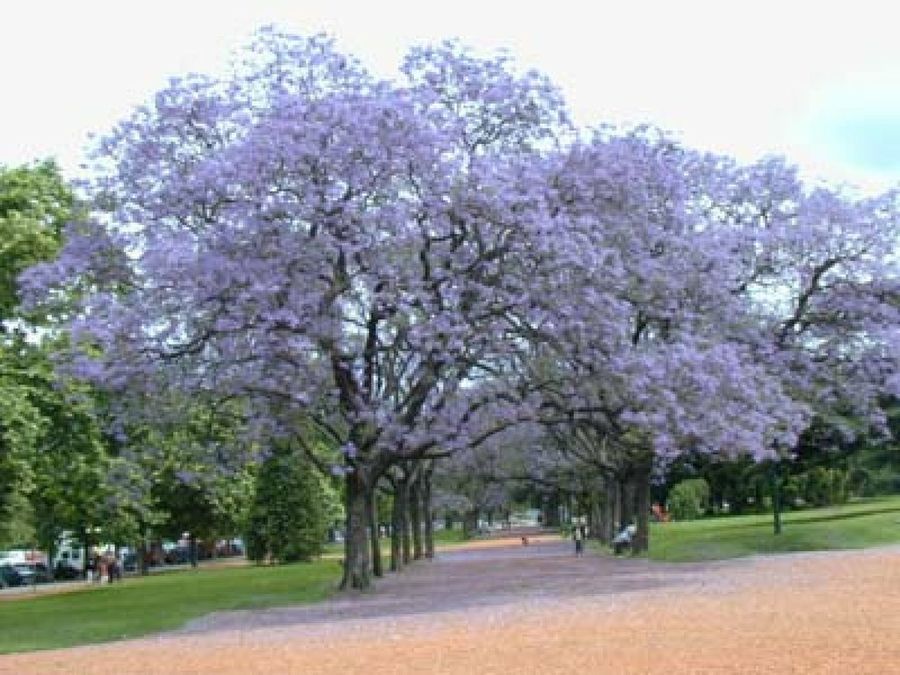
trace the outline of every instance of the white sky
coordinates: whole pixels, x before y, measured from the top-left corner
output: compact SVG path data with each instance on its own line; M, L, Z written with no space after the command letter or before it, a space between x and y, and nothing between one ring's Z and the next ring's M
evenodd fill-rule
M542 70L561 87L579 124L650 122L676 133L688 145L751 160L770 153L784 154L810 176L876 190L900 181L900 38L891 3L868 0L817 2L798 0L739 2L689 0L508 2L497 0L414 1L269 0L220 2L157 0L153 2L6 0L0 1L0 92L0 164L15 164L46 156L57 156L69 176L76 172L87 133L102 132L161 87L169 76L195 71L214 72L257 26L272 23L303 34L327 31L378 74L392 75L409 45L455 37L480 50L507 49L521 65Z

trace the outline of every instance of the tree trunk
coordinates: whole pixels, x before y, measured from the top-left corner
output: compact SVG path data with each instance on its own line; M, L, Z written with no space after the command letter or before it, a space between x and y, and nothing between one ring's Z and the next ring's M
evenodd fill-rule
M433 559L434 555L433 516L431 505L431 473L427 472L423 477L421 489L422 509L424 524L424 534L425 556L428 559Z
M147 560L148 550L147 552L146 538L142 536L135 544L135 553L136 559L135 561L138 574L142 576L146 576L149 575Z
M601 498L596 487L589 494L588 529L589 536L594 539L603 540L603 519L602 515L603 509L601 505Z
M754 506L755 508L755 512L761 514L766 512L764 493L764 482L761 480L757 480L754 487L755 497L754 495L755 502Z
M611 527L610 536L611 539L621 530L622 526L621 492L621 481L617 478L611 478L608 483L609 487L609 496L611 504L610 515L610 523Z
M54 539L46 546L47 554L47 569L51 580L55 580L55 567L54 562L57 552L57 547Z
M559 510L559 492L554 492L549 495L544 503L544 511L542 519L543 526L548 527L557 527L560 525Z
M782 482L778 466L776 463L772 472L772 496L773 518L773 534L778 535L782 533Z
M650 475L651 466L645 465L638 468L634 478L634 507L637 529L632 544L632 554L640 554L649 551L649 517L651 506Z
M463 525L465 536L470 537L477 532L478 525L478 519L479 513L478 509L472 509L464 514Z
M87 579L88 573L88 567L90 563L90 543L88 537L87 529L82 530L83 552L82 572L83 578ZM96 569L93 574L99 574Z
M378 511L377 506L378 492L375 486L371 486L367 500L367 519L369 523L369 531L372 556L372 572L375 577L383 577L383 572L379 532L379 528L377 516Z
M402 561L404 565L409 564L412 558L410 531L410 511L409 507L410 497L410 488L408 478L404 478L398 481L395 497L399 502L400 512L400 535L402 551Z
M367 507L368 494L365 477L358 466L356 469L347 474L345 479L346 497L346 522L344 572L340 587L342 590L353 589L368 589L371 584L368 536Z
M393 483L394 490L391 514L391 552L390 567L391 571L397 572L401 569L403 564L402 557L402 533L403 529L402 516L402 505L399 496L399 480Z
M600 539L605 544L609 544L615 533L615 505L616 499L615 484L615 480L605 479L603 485L603 491L602 504L600 516L601 520L600 529Z
M635 483L633 477L630 476L620 482L619 496L620 508L620 529L634 522L634 491Z
M410 511L410 519L412 534L413 556L413 560L421 560L424 556L422 533L421 492L420 485L422 477L417 477L410 485L409 499Z

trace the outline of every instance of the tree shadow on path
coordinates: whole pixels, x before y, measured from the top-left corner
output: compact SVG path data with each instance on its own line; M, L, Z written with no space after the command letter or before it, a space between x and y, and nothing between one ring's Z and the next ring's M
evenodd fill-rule
M377 580L375 589L368 592L345 593L318 604L312 605L215 613L191 622L178 632L183 634L223 630L238 630L441 612L505 604L611 595L698 582L717 563L673 564L655 562L640 558L619 558L590 551L581 557L575 557L573 543L559 539L536 541L525 547L515 537L506 545L475 549L461 548L439 553L435 561L419 561L401 571Z

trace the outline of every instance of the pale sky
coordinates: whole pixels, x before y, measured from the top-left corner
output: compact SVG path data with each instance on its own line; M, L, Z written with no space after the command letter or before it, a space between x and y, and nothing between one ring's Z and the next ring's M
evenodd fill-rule
M304 34L326 31L379 75L392 76L409 45L456 38L482 52L505 48L521 66L541 69L561 88L579 125L650 122L674 133L688 145L749 161L767 154L784 154L810 177L854 184L872 192L900 182L900 10L889 11L893 3L858 0L851 2L669 0L510 2L496 0L414 1L269 0L216 2L202 0L14 2L0 3L0 59L2 78L0 113L0 164L11 165L55 155L68 175L75 175L88 133L102 133L164 85L168 77L192 71L215 72L257 27L270 23Z

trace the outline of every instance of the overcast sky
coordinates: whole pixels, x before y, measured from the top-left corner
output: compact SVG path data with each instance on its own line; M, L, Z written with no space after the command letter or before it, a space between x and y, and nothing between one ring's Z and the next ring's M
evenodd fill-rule
M784 154L810 177L855 184L870 192L900 182L900 41L890 3L865 0L850 2L704 2L689 0L594 2L559 0L527 3L485 0L417 1L266 0L221 2L157 0L153 2L34 0L3 2L0 11L0 63L3 91L0 106L0 164L13 164L55 155L69 175L75 174L88 133L101 133L164 85L168 77L190 71L213 72L222 67L232 49L246 42L254 29L270 22L305 35L325 30L380 75L392 75L409 45L456 37L480 51L507 49L522 66L539 68L561 87L578 124L650 122L673 132L691 146L751 160L767 154Z

